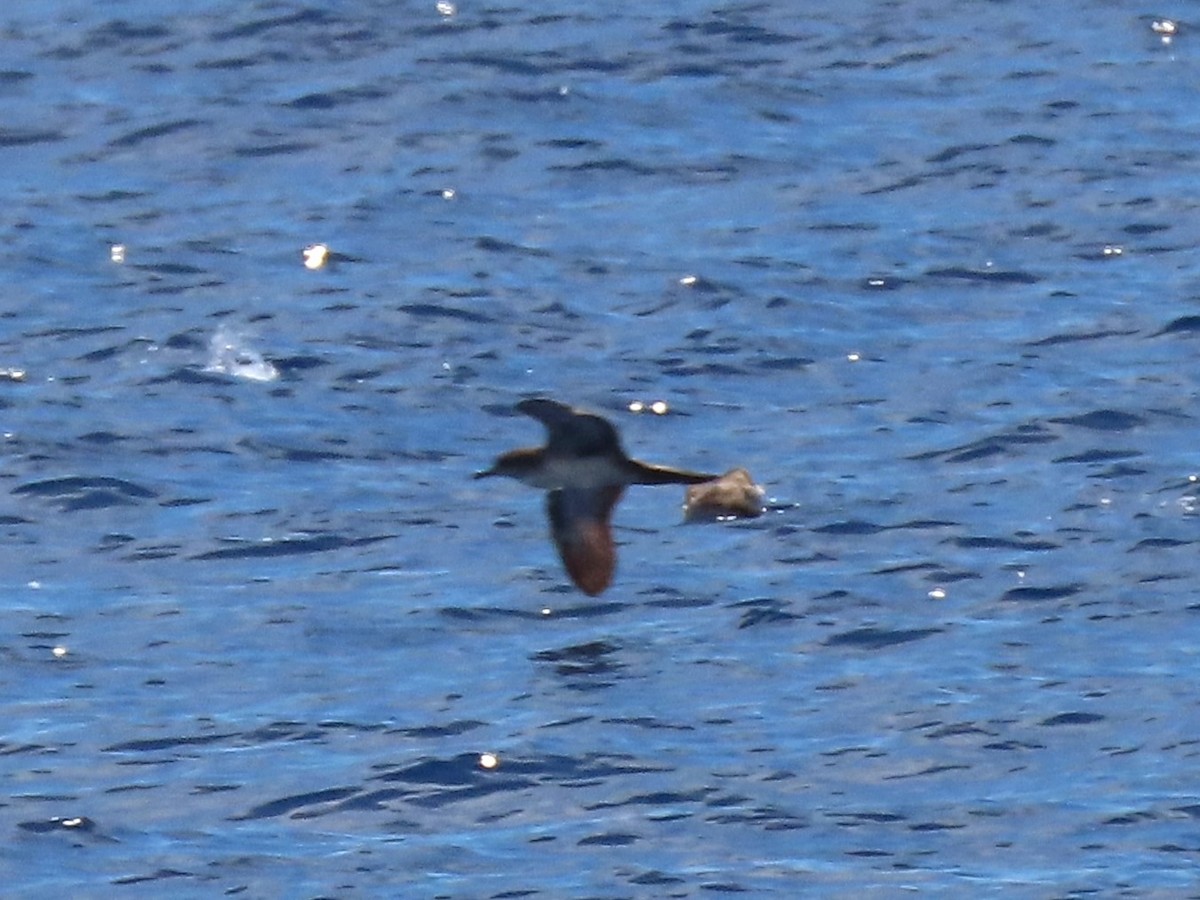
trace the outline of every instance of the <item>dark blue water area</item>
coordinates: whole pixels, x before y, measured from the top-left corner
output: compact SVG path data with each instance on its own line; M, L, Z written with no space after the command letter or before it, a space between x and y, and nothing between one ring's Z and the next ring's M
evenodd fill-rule
M584 898L750 896L1200 896L1200 754L1197 397L1200 386L1200 74L1189 6L1089 3L620 3L248 2L11 3L3 13L0 347L0 717L0 873L11 896ZM683 526L680 488L631 488L615 515L620 560L613 587L592 600L567 581L547 536L542 495L513 481L470 479L500 452L541 440L541 427L512 408L528 395L549 395L608 415L639 458L709 471L745 465L766 488L770 509L761 519ZM333 248L331 264L309 271L300 251L318 241ZM1184 18L1169 42L1155 22ZM659 400L668 414L630 411Z

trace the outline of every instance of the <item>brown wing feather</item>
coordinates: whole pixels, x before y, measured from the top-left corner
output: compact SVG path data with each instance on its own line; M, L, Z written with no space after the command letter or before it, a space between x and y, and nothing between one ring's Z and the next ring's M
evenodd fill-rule
M611 582L615 567L616 557L610 522L612 510L623 492L623 487L618 485L594 490L560 489L549 492L547 507L553 537L566 570L576 585L588 595L595 596L603 592Z

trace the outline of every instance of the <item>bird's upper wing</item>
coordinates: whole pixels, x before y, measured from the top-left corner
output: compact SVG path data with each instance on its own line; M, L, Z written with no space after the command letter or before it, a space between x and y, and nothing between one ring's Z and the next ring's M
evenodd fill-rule
M517 410L538 420L546 427L548 434L547 451L553 454L587 455L604 452L619 447L619 438L613 425L603 418L594 414L582 412L559 402L543 398L522 400L516 407Z

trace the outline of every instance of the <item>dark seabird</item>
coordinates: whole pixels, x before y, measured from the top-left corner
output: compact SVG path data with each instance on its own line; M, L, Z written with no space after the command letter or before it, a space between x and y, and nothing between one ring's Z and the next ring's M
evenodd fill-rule
M617 429L606 419L548 399L528 399L518 403L515 409L542 422L548 432L546 447L519 449L500 455L490 469L477 473L474 477L509 476L527 485L547 491L547 510L553 538L566 569L575 584L588 595L597 596L609 586L615 566L615 551L611 528L611 514L627 485L700 484L720 477L646 463L629 458L622 449Z

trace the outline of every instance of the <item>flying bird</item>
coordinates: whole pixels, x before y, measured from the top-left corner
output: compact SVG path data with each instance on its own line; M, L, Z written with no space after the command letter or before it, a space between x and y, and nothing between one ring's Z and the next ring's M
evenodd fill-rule
M544 447L513 450L498 457L490 469L476 473L475 478L506 476L547 492L547 510L552 536L564 565L575 584L590 597L600 594L610 585L616 562L610 516L628 485L697 484L714 480L718 476L640 462L625 455L617 430L608 420L549 399L538 398L521 401L515 409L540 421L547 428L548 440Z

